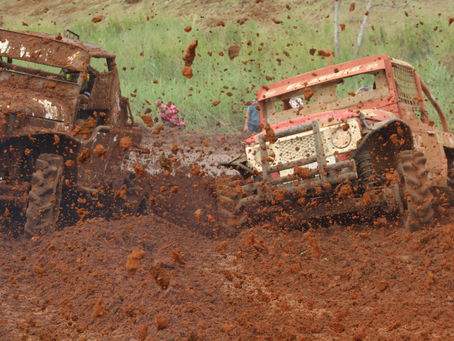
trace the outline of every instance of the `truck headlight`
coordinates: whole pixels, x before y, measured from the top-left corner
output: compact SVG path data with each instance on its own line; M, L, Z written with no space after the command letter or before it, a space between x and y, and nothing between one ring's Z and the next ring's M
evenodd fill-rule
M332 131L331 136L331 141L334 147L338 148L339 149L343 149L349 146L352 140L352 136L349 130L351 129L344 129L344 126L339 126L338 128Z

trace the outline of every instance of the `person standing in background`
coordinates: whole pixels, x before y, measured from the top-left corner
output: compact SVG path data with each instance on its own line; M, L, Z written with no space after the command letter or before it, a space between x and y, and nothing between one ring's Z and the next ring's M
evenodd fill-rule
M290 98L289 103L291 107L291 108L296 109L300 107L304 106L304 104L301 98L293 96L293 97Z
M260 123L260 119L259 112L257 108L257 101L255 98L254 100L248 103L247 110L245 117L245 122L243 130L245 132L253 133L257 133L261 131Z

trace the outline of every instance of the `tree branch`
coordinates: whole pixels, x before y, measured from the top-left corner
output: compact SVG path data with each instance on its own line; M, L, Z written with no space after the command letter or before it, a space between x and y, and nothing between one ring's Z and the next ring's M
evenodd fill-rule
M406 8L412 1L413 0L408 0L404 3L399 5L391 4L382 3L380 4L373 4L371 8L377 7L381 7L398 8Z
M362 42L363 35L365 27L367 22L368 16L372 7L372 0L368 0L366 11L363 17L363 20L360 27L357 39L357 41L353 56L353 59L356 59L358 57Z
M339 32L339 6L340 0L335 0L334 3L334 37L335 49L334 49L336 58L337 57L339 57L340 51Z

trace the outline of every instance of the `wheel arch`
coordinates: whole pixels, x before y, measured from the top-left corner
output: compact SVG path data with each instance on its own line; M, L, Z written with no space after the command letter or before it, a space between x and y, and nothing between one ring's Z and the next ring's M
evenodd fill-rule
M67 134L55 132L56 133L43 133L18 136L12 137L2 142L0 148L4 155L1 156L8 157L5 153L14 153L10 157L16 158L21 164L23 175L27 177L33 173L35 167L35 163L40 154L57 154L63 156L64 161L72 160L74 162L65 162L64 169L64 177L67 179L77 179L77 158L80 147L80 142Z
M80 142L67 134L55 132L55 133L39 134L31 137L36 139L33 144L33 148L37 154L36 159L39 154L46 153L57 154L62 156L64 160L64 171L63 173L65 178L75 180L77 179L77 158L80 147ZM71 161L73 162L66 162Z
M80 148L80 142L69 135L57 132L53 133L38 133L34 134L13 136L3 140L0 143L0 160L3 164L14 163L20 168L20 177L26 179L33 173L36 161L40 154L46 153L62 155L65 161L70 160L74 161L74 164L70 163L65 164L64 174L66 178L77 178L77 158Z
M446 156L448 160L448 162L450 161L454 161L454 148L452 148L444 147L444 151Z
M411 128L403 121L399 119L391 119L391 120L380 122L378 126L373 126L372 130L363 138L357 149L356 155L359 155L364 152L370 152L374 159L381 162L384 165L394 167L398 153L404 150L409 150L414 148L414 141Z

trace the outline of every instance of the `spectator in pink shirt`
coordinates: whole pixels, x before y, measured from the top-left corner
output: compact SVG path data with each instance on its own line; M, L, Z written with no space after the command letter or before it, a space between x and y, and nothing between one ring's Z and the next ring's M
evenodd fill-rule
M185 128L185 124L183 120L180 116L179 114L179 110L173 103L169 101L166 106L163 102L159 100L154 103L160 112L162 123L167 126L178 127L183 130Z

